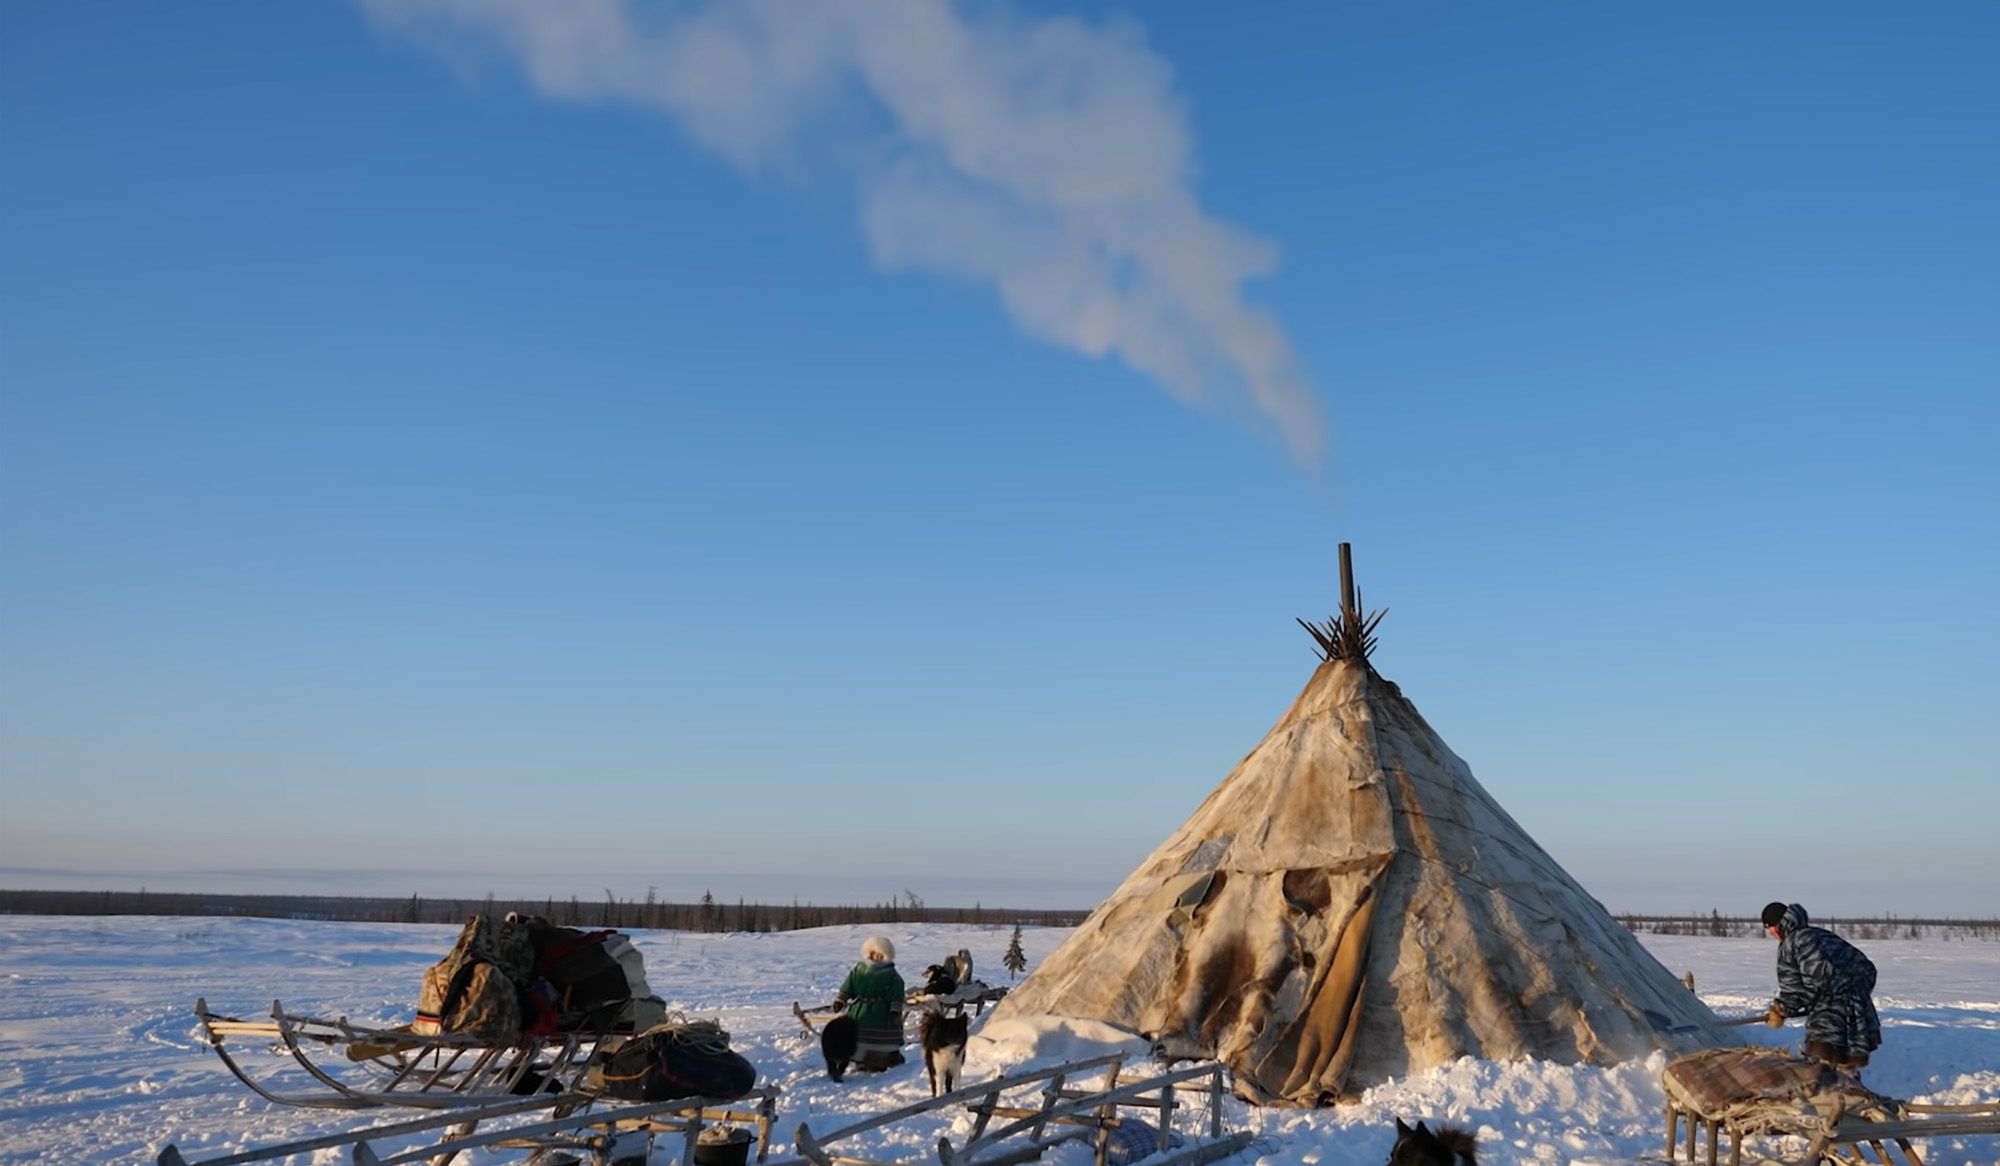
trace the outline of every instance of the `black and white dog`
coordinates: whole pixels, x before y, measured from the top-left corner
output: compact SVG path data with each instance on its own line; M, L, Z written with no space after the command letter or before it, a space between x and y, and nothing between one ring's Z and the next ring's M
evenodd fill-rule
M949 996L957 990L959 983L952 970L944 965L931 965L924 968L925 982L922 990L923 994L935 996Z
M962 1014L947 1016L938 1011L926 1010L920 1021L920 1040L933 1096L954 1091L958 1085L961 1077L968 1034L968 1018Z

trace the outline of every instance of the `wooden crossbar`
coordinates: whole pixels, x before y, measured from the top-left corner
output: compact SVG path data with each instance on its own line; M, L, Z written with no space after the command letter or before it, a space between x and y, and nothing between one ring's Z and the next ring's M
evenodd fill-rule
M189 1160L171 1143L156 1156L156 1166L234 1166L353 1144L357 1139L391 1137L423 1133L468 1120L483 1120L576 1103L577 1098L549 1096L453 1113L446 1117L434 1116L344 1133L311 1138L258 1149L230 1153L218 1157Z
M732 1103L693 1098L651 1102L628 1102L592 1109L596 1096L572 1093L440 1112L418 1119L260 1147L197 1160L187 1158L171 1144L156 1157L156 1166L240 1166L245 1163L268 1162L321 1150L348 1147L356 1166L399 1166L485 1146L514 1147L561 1145L594 1150L609 1149L621 1134L683 1133L686 1138L679 1161L691 1164L698 1134L704 1123L756 1123L761 1134L758 1161L765 1160L775 1112L776 1088L758 1088L741 1100L756 1099L755 1109L732 1109ZM552 1109L554 1115L539 1121L478 1131L479 1126L495 1119L534 1113ZM391 1152L376 1149L378 1143L406 1138L424 1138L423 1144Z
M795 1143L803 1159L821 1166L842 1163L855 1166L868 1160L835 1153L829 1147L834 1143L924 1113L945 1108L982 1102L997 1104L1001 1093L1067 1074L1108 1067L1114 1072L1124 1058L1124 1054L1111 1054L1056 1067L1029 1071L959 1089L817 1135L803 1121L795 1132Z
M1735 1120L1708 1118L1670 1102L1666 1108L1666 1157L1695 1166L1717 1166L1719 1135L1726 1129L1731 1139L1729 1166L1746 1166L1775 1160L1743 1157L1743 1138L1761 1133L1780 1134L1804 1138L1810 1143L1805 1162L1850 1162L1868 1166L1871 1161L1863 1146L1884 1166L1925 1166L1911 1139L1964 1135L2000 1134L2000 1102L1957 1106L1905 1105L1910 1114L1939 1114L1878 1120L1851 1115L1825 1115L1818 1130L1802 1124L1797 1128L1754 1127ZM1684 1153L1678 1144L1681 1120L1686 1121ZM1705 1155L1697 1149L1698 1136L1706 1130Z
M1161 1166L1196 1166L1239 1151L1253 1139L1252 1133L1222 1133L1223 1067L1215 1063L1138 1078L1120 1075L1124 1056L1118 1053L1029 1071L969 1086L817 1135L803 1122L794 1132L798 1157L775 1160L769 1166L916 1166L912 1161L893 1162L840 1151L838 1142L926 1113L962 1104L977 1117L963 1145L955 1148L948 1137L938 1140L937 1160L947 1166L1011 1166L1036 1160L1054 1146L1080 1140L1091 1140L1099 1166L1105 1161L1110 1132L1122 1124L1116 1110L1126 1107L1158 1111L1159 1151L1171 1146L1173 1113L1188 1104L1175 1096L1181 1091L1204 1094L1210 1107L1206 1141L1154 1159ZM1007 1101L1005 1094L1041 1084L1038 1099ZM1095 1088L1068 1084L1073 1078L1102 1071L1103 1083Z
M1158 1098L1147 1107L1159 1109L1159 1151L1169 1149L1174 1087L1179 1083L1207 1077L1217 1078L1224 1071L1221 1065L1212 1063L1113 1086L1079 1097L1065 1097L1057 1084L1046 1093L1044 1105L1005 1125L983 1133L977 1132L955 1151L942 1139L939 1146L939 1157L944 1166L1003 1166L1024 1159L1017 1157L1018 1150L1001 1146L1010 1139L1025 1132L1030 1146L1044 1145L1044 1131L1049 1124L1076 1124L1102 1131L1104 1118L1117 1106L1147 1104L1145 1095L1157 1091ZM1211 1088L1215 1109L1211 1114L1210 1129L1220 1128L1219 1092ZM1189 1161L1202 1160L1197 1154L1208 1147L1191 1148ZM1099 1137L1098 1156L1101 1165L1105 1140Z
M1844 1119L1835 1125L1832 1137L1834 1141L1846 1141L1864 1137L1877 1138L1928 1137L1950 1135L2000 1134L2000 1116L1987 1117L1953 1117L1925 1118L1879 1122L1851 1119Z

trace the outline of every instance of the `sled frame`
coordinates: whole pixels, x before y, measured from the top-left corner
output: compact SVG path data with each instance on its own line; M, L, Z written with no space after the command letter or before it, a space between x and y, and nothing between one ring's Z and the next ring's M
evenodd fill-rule
M911 1043L907 1033L908 1022L926 1012L949 1016L964 1015L968 1007L975 1017L982 1015L986 1005L997 1002L1005 997L1009 989L1004 986L983 986L978 992L941 995L913 991L907 994L902 1014L906 1025L905 1043ZM795 1000L792 1006L793 1013L809 1035L817 1036L827 1020L842 1013L842 1007L832 1004L806 1006Z
M929 1011L948 1016L963 1015L967 1007L971 1008L974 1015L982 1015L986 1005L996 1003L1004 998L1009 990L1007 986L992 986L979 983L977 990L967 992L964 988L949 994L930 994L917 989L906 995L906 1016L912 1012Z
M211 1012L200 997L193 1008L206 1040L232 1074L252 1091L275 1104L305 1108L360 1109L388 1106L440 1109L506 1104L529 1096L579 1093L604 1033L567 1033L492 1043L464 1034L419 1035L406 1030L363 1027L341 1018L330 1020L290 1014L274 999L270 1021L247 1021ZM323 1093L283 1093L246 1067L229 1044L247 1040L276 1046L327 1091ZM308 1051L308 1044L342 1051L357 1073L335 1073Z
M1721 1134L1730 1135L1729 1166L1817 1166L1826 1162L1856 1166L1926 1166L1912 1140L1943 1136L2000 1134L2000 1100L1959 1106L1897 1101L1897 1115L1878 1117L1846 1111L1839 1097L1830 1105L1809 1103L1797 1121L1750 1120L1708 1117L1677 1103L1670 1092L1666 1108L1666 1160L1676 1166L1718 1166ZM1744 1138L1759 1135L1788 1136L1807 1140L1808 1147L1803 1158L1744 1157ZM1680 1123L1685 1120L1685 1141L1681 1140Z
M418 1162L446 1166L461 1152L475 1148L568 1149L604 1166L616 1158L634 1157L635 1141L644 1143L639 1156L650 1155L654 1139L661 1134L682 1134L681 1163L691 1166L700 1130L707 1124L755 1124L759 1133L759 1162L766 1156L775 1115L776 1088L763 1087L731 1102L692 1098L653 1102L622 1102L596 1109L600 1097L587 1094L564 1094L443 1112L404 1122L283 1143L202 1159L189 1159L171 1144L156 1157L156 1166L227 1166L272 1161L315 1151L348 1147L355 1166L395 1166ZM543 1120L477 1132L480 1123L547 1109L555 1112ZM379 1142L418 1138L419 1144L398 1149L378 1148Z
M1049 1148L1069 1141L1092 1140L1095 1162L1104 1166L1111 1130L1120 1125L1119 1107L1150 1109L1159 1112L1160 1149L1167 1150L1173 1112L1183 1107L1174 1093L1189 1090L1205 1094L1208 1103L1207 1140L1151 1162L1161 1166L1197 1166L1239 1151L1254 1137L1248 1132L1224 1134L1222 1122L1224 1066L1212 1064L1132 1080L1120 1077L1125 1054L1110 1054L1016 1074L969 1086L817 1135L803 1121L795 1131L797 1156L774 1161L771 1166L921 1166L930 1158L891 1162L840 1152L835 1144L854 1136L923 1114L963 1105L977 1116L964 1145L953 1147L947 1137L938 1140L936 1161L945 1166L1006 1166L1038 1160ZM1041 1083L1039 1098L1003 1096ZM1072 1086L1070 1081L1102 1072L1096 1086ZM994 1128L993 1118L1013 1119Z
M912 1117L961 1105L974 1109L997 1106L1004 1092L1047 1081L1058 1091L1068 1076L1106 1068L1108 1085L1124 1058L1124 1054L1112 1054L1009 1076L946 1093L817 1135L803 1121L793 1135L799 1156L780 1160L777 1166L892 1166L880 1161L839 1153L829 1148L838 1141ZM984 1129L992 1114L981 1113L974 1135Z
M1146 1159L1155 1166L1197 1166L1238 1152L1255 1137L1247 1131L1225 1134L1222 1121L1226 1068L1220 1063L1211 1062L1128 1081L1121 1078L1115 1066L1106 1073L1104 1084L1094 1089L1065 1089L1057 1077L1045 1091L1042 1105L1032 1110L1014 1111L995 1105L984 1106L971 1136L956 1150L942 1137L937 1146L941 1166L1006 1166L1038 1160L1048 1147L1084 1136L1092 1140L1096 1166L1105 1166L1111 1131L1121 1123L1119 1108L1155 1110L1158 1141L1155 1156ZM1207 1102L1206 1140L1170 1153L1174 1111L1183 1107L1174 1095L1181 1090L1204 1094ZM1010 1123L989 1129L985 1126L990 1116L1015 1117ZM1055 1134L1046 1132L1049 1125L1074 1127ZM1014 1141L1026 1133L1026 1144Z

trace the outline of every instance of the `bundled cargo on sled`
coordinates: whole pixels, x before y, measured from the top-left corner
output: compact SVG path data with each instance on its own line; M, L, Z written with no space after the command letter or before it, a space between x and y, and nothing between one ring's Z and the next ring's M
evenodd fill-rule
M746 1147L741 1131L754 1128L759 1162L768 1154L779 1090L756 1086L756 1067L728 1048L729 1035L713 1022L673 1019L633 1036L576 1034L523 1035L497 1044L470 1033L418 1034L407 1026L387 1030L294 1015L274 1003L270 1022L245 1021L211 1012L198 1000L195 1012L211 1045L230 1071L263 1098L278 1104L328 1109L416 1108L432 1112L430 1117L224 1154L216 1159L189 1159L170 1143L156 1160L164 1166L207 1166L277 1160L346 1146L358 1162L446 1162L460 1150L482 1147L589 1153L596 1164L648 1161L655 1135L679 1134L683 1165L697 1162L698 1138L717 1127L733 1130L731 1146ZM255 1072L245 1063L245 1043L277 1045L286 1058L275 1071ZM415 1147L391 1152L385 1145L399 1139L418 1139Z
M203 1035L233 1074L259 1095L279 1104L324 1108L399 1105L430 1108L499 1103L511 1098L584 1091L585 1073L622 1035L653 1027L664 1018L664 1007L645 982L643 959L626 936L611 930L584 931L512 914L500 919L481 914L470 918L447 955L423 974L416 1017L409 1025L382 1027L290 1013L276 1001L269 1020L244 1020L210 1011L204 999L195 1004ZM251 1067L245 1042L269 1048L284 1057L275 1068Z
M491 1039L506 1039L517 1032L538 1035L556 1032L637 1032L662 1020L665 1006L646 984L642 959L627 937L612 929L589 931L553 925L539 917L510 914L500 919L480 914L469 919L449 954L424 974L414 1031L421 1035L461 1031Z
M756 1086L757 1068L729 1048L729 1035L713 1022L669 1017L646 983L642 958L626 937L614 931L557 927L535 917L479 915L469 919L447 955L423 974L415 1020L392 1028L296 1014L274 1001L269 1020L243 1020L194 1005L202 1034L228 1069L260 1097L280 1105L347 1111L399 1107L432 1111L424 1118L257 1148L194 1162L168 1144L157 1159L167 1166L197 1166L270 1161L345 1147L357 1162L448 1162L462 1150L487 1147L588 1155L595 1164L644 1161L657 1134L679 1134L682 1163L694 1163L699 1136L719 1126L736 1132L728 1146L743 1150L742 1130L754 1128L760 1162L768 1151L779 1090ZM253 1064L251 1053L278 1053Z
M2000 1101L1963 1105L1934 1105L1896 1099L1867 1089L1858 1079L1814 1059L1765 1048L1732 1048L1696 1052L1673 1060L1661 1074L1666 1100L1666 1156L1686 1166L1716 1166L1722 1134L1729 1135L1729 1163L1880 1163L1884 1166L1924 1166L1914 1141L1933 1137L2000 1132ZM1746 1139L1761 1136L1804 1140L1806 1147L1802 1156L1745 1156Z

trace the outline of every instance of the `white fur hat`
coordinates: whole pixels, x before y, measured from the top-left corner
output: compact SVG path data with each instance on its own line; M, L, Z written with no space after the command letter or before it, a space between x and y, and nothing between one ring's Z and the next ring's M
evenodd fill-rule
M876 962L893 962L895 955L894 945L887 937L875 936L865 940L861 948L861 954L864 959Z

